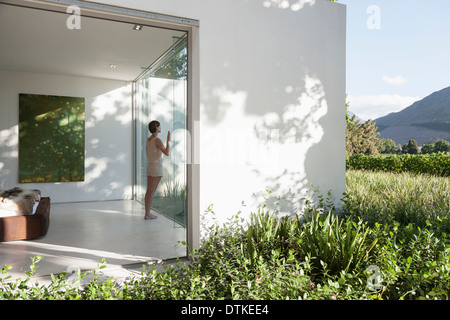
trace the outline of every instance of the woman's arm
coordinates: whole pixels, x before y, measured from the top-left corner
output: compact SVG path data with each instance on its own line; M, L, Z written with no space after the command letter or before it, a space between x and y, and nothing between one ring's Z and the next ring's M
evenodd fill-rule
M158 137L155 141L155 142L158 148L167 156L169 156L170 150L170 132L169 130L167 137L166 145L165 148L162 142Z

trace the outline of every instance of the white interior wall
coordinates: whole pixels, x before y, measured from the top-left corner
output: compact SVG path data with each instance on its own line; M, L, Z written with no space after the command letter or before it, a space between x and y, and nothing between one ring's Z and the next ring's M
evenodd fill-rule
M330 191L337 205L345 189L345 46L346 6L326 0L155 0L151 1L97 0L100 3L195 19L199 21L198 39L200 80L199 105L192 106L195 110L199 109L199 133L192 132L192 141L197 141L196 134L200 134L200 145L194 147L200 149L199 209L201 214L213 203L215 213L224 218L229 217L240 210L244 212L254 211L264 195L266 188L272 190L271 199L281 197L282 211L295 212L307 190L318 188L322 195Z
M44 74L7 71L0 71L0 189L4 189L19 186L26 188L36 188L42 191L43 196L50 196L53 203L62 202L102 200L128 199L132 197L133 150L132 113L131 85L122 81ZM19 93L44 94L81 97L85 97L85 181L80 182L18 184L18 109Z

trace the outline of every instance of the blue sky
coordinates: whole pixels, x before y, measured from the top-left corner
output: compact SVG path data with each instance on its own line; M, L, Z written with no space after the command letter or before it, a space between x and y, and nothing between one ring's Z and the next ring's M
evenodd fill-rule
M348 100L350 104L349 110L364 120L377 118L392 112L397 112L417 101L434 92L450 86L450 0L337 0L347 6L347 86Z

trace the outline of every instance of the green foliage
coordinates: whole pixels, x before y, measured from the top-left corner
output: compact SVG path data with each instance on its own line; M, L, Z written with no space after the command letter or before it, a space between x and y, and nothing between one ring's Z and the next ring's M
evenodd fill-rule
M413 225L401 226L397 223L383 225L376 223L374 234L380 239L374 255L376 259L372 262L379 269L379 286L373 290L373 294L368 298L378 299L401 300L405 299L414 300L448 300L450 292L450 243L446 234L437 234L432 231L440 222L434 221L434 227L430 221L424 229Z
M404 172L421 173L443 176L450 176L450 153L434 153L432 154L426 154L412 155L408 154L404 155L373 155L369 156L360 154L347 157L347 169L378 171L386 171L398 173Z
M64 299L93 300L97 299L150 300L174 299L178 300L207 299L275 300L290 299L391 299L448 299L450 294L450 218L450 187L448 178L406 173L399 174L349 170L347 174L347 191L343 199L343 208L338 213L328 199L319 195L317 204L306 201L304 210L296 215L280 217L270 212L264 204L246 221L238 213L221 225L217 223L210 226L200 249L192 252L193 261L188 263L181 261L171 266L164 266L162 271L153 266L143 268L140 277L134 277L121 284L113 279L101 280L97 277L85 284L81 281L86 274L79 274L75 282L68 280L65 275L53 276L51 285L41 285L32 282L40 257L34 258L26 279L13 281L6 275L11 267L5 266L1 269L0 286L0 299ZM207 213L214 215L211 206Z
M390 139L377 138L377 145L378 149L381 154L398 154L402 153L402 148L400 144L396 144L394 140Z
M52 280L50 284L40 284L37 280L32 282L38 268L38 264L43 257L38 256L31 257L32 263L30 267L30 271L25 272L26 277L13 279L10 276L0 277L0 300L101 300L111 299L113 300L121 298L121 290L117 283L112 278L105 281L100 281L96 274L95 269L92 273L93 277L86 285L81 285L83 278L88 274L79 272L73 276L67 277L67 272L63 272L57 276L51 275ZM4 265L0 271L0 274L5 275L12 267ZM103 265L99 265L98 269L104 268L107 261L102 259Z
M377 223L392 225L395 221L405 227L411 223L424 229L427 225L427 221L434 221L439 228L439 233L450 233L450 179L445 177L439 177L421 174L413 174L408 172L399 174L353 170L347 171L347 191L345 196L346 212L346 218L358 217L366 221L372 226Z
M307 223L301 229L301 234L298 239L300 248L304 254L309 254L313 259L313 263L317 272L318 270L333 274L338 274L342 271L346 273L366 266L370 258L370 254L378 239L374 239L370 244L367 240L367 235L369 230L362 221L356 222L350 220L344 221L331 211L327 214L322 214L315 210L307 219Z
M433 144L431 144L425 143L421 148L421 153L424 154L430 154L435 152L435 149Z
M379 135L377 128L374 121L369 120L362 124L357 120L355 114L349 120L347 116L346 135L346 152L348 156L356 154L365 154L370 155L379 153L378 148L378 143L377 138Z
M416 175L409 173L395 174L391 173L359 171L349 170L347 174L347 193L344 200L346 209L343 216L349 220L362 219L370 225L372 232L370 236L378 239L374 254L375 260L370 263L379 267L382 284L372 297L376 299L448 299L450 291L450 258L450 242L447 235L450 234L450 178L436 177L425 175Z
M152 73L152 77L169 79L186 80L187 76L187 36L183 36L174 43L170 49L171 50L170 59L164 60L163 59L162 63L156 70L150 69Z
M409 142L402 147L402 152L406 154L418 154L419 152L419 148L417 143L414 139L410 139Z
M450 152L450 142L445 140L438 140L434 145L434 152Z
M434 142L432 141L425 143L421 148L421 153L426 154L444 152L450 152L450 142L445 140L440 139L436 139Z

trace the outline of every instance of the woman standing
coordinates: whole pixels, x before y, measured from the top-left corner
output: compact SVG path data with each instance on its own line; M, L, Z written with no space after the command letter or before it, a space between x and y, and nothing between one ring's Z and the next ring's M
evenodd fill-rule
M166 144L165 148L162 142L158 137L158 135L161 131L160 123L154 120L150 122L148 126L151 136L147 139L146 144L147 166L146 172L147 174L147 190L145 196L145 213L144 220L154 219L158 218L150 213L153 199L155 193L158 185L163 175L163 161L162 154L169 156L169 151L170 131L168 131Z

